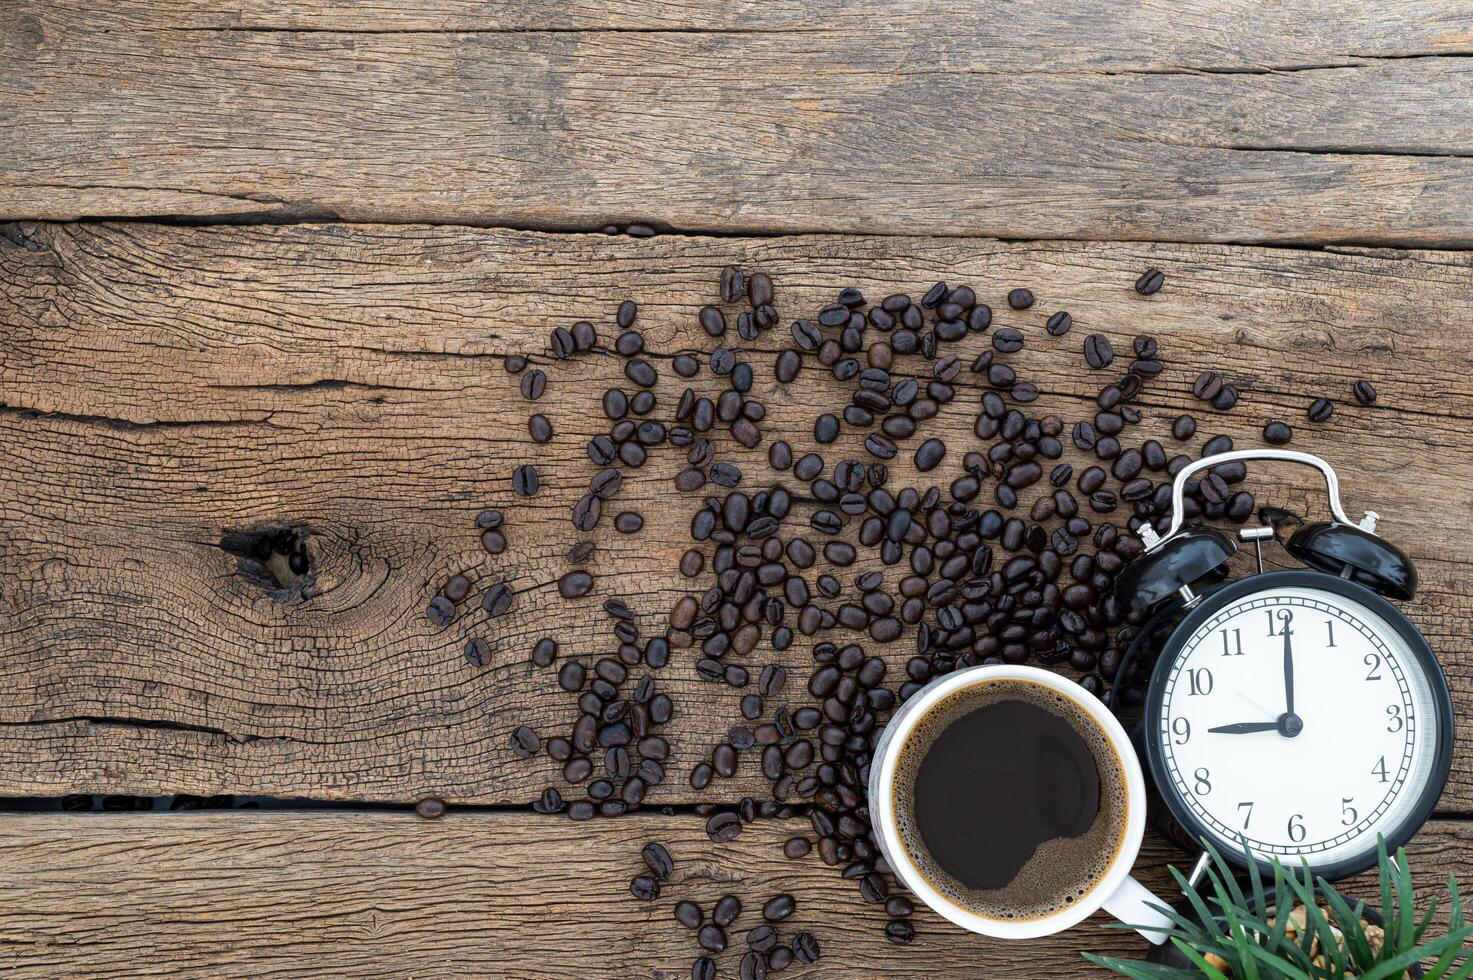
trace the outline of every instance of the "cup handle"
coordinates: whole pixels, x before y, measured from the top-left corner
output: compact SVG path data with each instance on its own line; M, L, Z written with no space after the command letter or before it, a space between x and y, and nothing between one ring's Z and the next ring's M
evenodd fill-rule
M1164 943L1175 923L1157 907L1169 905L1132 877L1126 877L1118 889L1103 903L1103 908L1118 919L1134 928L1152 943L1158 945Z

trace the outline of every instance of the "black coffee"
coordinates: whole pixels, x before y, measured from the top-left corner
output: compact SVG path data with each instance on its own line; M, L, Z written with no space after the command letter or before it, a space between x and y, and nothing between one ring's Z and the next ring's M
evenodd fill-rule
M1124 835L1128 810L1125 771L1106 734L1077 702L1047 687L1021 680L989 681L958 691L931 708L918 724L899 753L894 794L895 810L903 847L929 884L955 905L986 918L1023 920L1047 917L1081 899L1104 877Z

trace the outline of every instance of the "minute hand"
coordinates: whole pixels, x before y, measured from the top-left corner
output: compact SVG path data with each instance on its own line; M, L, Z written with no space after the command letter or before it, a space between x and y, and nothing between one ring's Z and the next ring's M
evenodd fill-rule
M1284 644L1283 661L1284 679L1286 698L1286 715L1295 715L1294 694L1294 667L1291 643L1291 636L1287 622L1283 627Z
M1209 733L1243 734L1272 731L1278 729L1278 722L1269 722L1238 723L1220 726L1209 729Z

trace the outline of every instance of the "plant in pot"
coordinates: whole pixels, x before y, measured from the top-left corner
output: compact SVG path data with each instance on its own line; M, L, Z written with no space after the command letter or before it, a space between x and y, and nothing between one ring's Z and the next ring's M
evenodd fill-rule
M1438 902L1433 898L1421 917L1417 916L1411 876L1404 850L1389 859L1383 840L1378 852L1380 911L1344 897L1322 878L1272 862L1273 882L1269 887L1253 862L1246 891L1219 853L1206 842L1211 859L1202 887L1193 887L1175 866L1169 869L1187 899L1179 909L1163 909L1175 924L1165 945L1158 947L1147 962L1085 953L1088 960L1134 980L1184 980L1206 976L1210 980L1390 980L1403 977L1457 980L1473 978L1473 950L1463 945L1473 934L1473 926L1466 925L1455 878L1449 876L1449 923L1435 938L1432 926Z

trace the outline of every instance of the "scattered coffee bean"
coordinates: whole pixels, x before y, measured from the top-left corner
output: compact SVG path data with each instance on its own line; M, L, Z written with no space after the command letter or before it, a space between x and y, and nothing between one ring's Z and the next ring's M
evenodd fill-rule
M1134 284L1136 292L1144 296L1152 295L1160 290L1164 283L1164 275L1159 269L1151 268L1141 275Z
M1368 380L1357 380L1352 386L1352 394L1361 405L1371 405L1377 400L1377 392L1375 388Z

